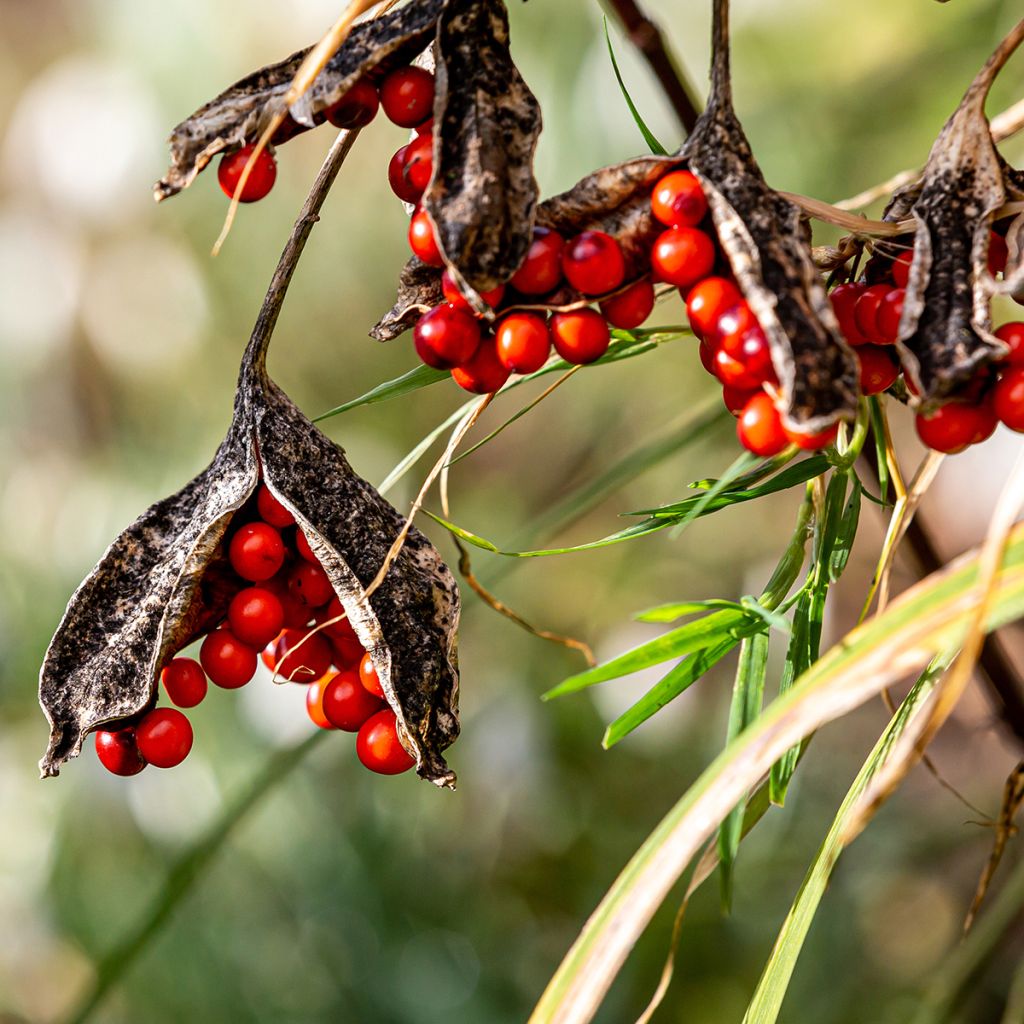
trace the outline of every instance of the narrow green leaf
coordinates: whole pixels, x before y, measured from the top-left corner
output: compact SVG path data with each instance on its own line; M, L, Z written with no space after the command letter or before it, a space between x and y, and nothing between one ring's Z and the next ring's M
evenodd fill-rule
M773 607L768 607L763 603L763 599L758 599L750 595L746 595L741 599L740 607L755 618L760 618L768 629L775 629L784 633L790 633L790 624L787 618L779 612L775 611Z
M800 597L796 605L791 626L790 641L778 688L778 696L782 696L792 687L795 681L811 664L809 644L810 640L809 619L811 599L810 594L805 592ZM786 752L771 768L769 779L769 795L772 804L783 806L787 792L799 755L799 744Z
M362 406L375 404L403 396L451 377L449 371L434 369L421 364L397 378L381 383L362 395L327 411L314 419L313 422L320 422Z
M633 616L637 621L653 623L668 623L698 612L710 610L727 608L739 611L749 610L738 602L721 599L711 599L700 601L669 603L650 608Z
M879 495L883 503L888 501L888 494L890 481L889 474L889 469L885 443L886 432L880 397L876 395L868 398L872 430L872 435L875 447L875 455L879 485Z
M829 555L828 580L833 583L837 582L845 570L848 563L858 528L862 501L862 489L859 479L853 474L851 491L836 532L836 536Z
M647 126L636 107L625 85L617 62L609 32L607 16L604 20L604 29L609 55L615 76L624 99L632 117L652 153L656 155L668 155L668 151L663 147Z
M762 708L769 649L769 639L767 633L759 633L743 641L735 678L727 729L727 744L733 740L749 726L760 713ZM718 842L722 902L725 909L731 908L735 860L742 834L746 801L745 796L725 818L719 831Z
M389 473L378 488L379 493L385 494L406 475L406 474L444 433L453 427L468 411L473 404L475 400L471 400L456 408L445 420L419 441L415 447L403 457Z

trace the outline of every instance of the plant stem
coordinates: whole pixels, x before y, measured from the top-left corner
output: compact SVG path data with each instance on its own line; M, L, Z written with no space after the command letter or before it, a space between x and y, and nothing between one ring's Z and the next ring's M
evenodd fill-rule
M700 112L700 106L691 83L667 47L658 25L650 19L635 0L605 0L626 31L630 41L646 60L687 134L692 131Z

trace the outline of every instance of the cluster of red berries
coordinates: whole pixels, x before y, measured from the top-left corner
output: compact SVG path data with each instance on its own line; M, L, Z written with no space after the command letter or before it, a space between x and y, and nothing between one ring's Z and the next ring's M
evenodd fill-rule
M877 394L892 387L901 375L909 393L917 393L911 377L902 371L895 346L914 251L904 250L894 260L872 259L866 267L864 281L836 286L829 296L846 340L854 347L861 364L861 391L866 395ZM1008 345L1010 351L998 367L985 367L956 397L930 412L917 414L915 422L918 436L927 447L950 455L989 439L1000 421L1014 431L1024 431L1024 323L1014 322L999 327L994 334ZM994 277L1004 273L1008 252L1004 237L995 231L991 233L987 268Z
M228 561L238 580L225 620L203 639L198 660L177 656L161 670L162 691L175 707L154 707L139 718L96 733L96 750L101 761L112 773L130 777L149 764L168 769L182 763L193 745L193 731L188 719L178 708L194 708L206 698L208 679L223 689L236 689L248 683L256 673L258 656L277 678L307 685L306 702L310 719L321 728L356 732L356 754L366 767L381 774L399 774L415 764L398 739L396 716L386 703L374 663L357 638L327 576L291 513L261 484L251 518L241 515L228 544Z

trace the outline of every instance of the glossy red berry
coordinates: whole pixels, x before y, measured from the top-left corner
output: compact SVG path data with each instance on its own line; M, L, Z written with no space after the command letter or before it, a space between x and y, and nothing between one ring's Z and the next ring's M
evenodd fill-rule
M364 127L372 122L377 113L379 105L379 98L377 90L373 84L366 79L360 79L333 105L326 110L326 118L334 126L341 129L355 129Z
M523 295L542 295L551 292L560 282L562 278L561 256L565 241L557 232L540 226L534 228L533 240L522 263L510 280L512 287Z
M324 690L333 677L325 674L325 676L311 683L308 687L306 693L306 705L309 718L320 728L328 730L335 728L333 724L328 720L323 710L323 704Z
M607 323L599 313L589 308L556 314L550 319L550 328L554 346L559 355L568 362L577 365L591 363L603 356L610 344L610 333Z
M573 288L587 296L603 295L613 291L621 285L625 277L625 264L621 249L617 241L606 232L587 230L567 241L562 251L562 270L566 279Z
M262 199L271 191L276 179L277 166L274 157L264 149L257 157L239 197L239 202L250 203ZM218 180L221 188L226 195L233 198L246 165L256 146L251 144L224 156L218 167Z
M295 547L297 552L302 559L312 564L319 565L319 560L312 550L304 533L301 529L297 529L295 535Z
M886 284L868 286L861 294L854 305L854 321L860 333L869 343L878 344L884 343L879 327L878 320L879 305L892 289Z
M193 746L193 730L186 716L176 709L158 707L148 712L139 723L136 729L136 740L140 754L149 763L160 768L173 768L184 761Z
M495 332L495 346L499 361L512 373L527 374L537 371L547 362L551 347L551 338L547 323L543 316L530 313L513 313L502 320L497 326Z
M893 280L897 287L905 289L908 285L910 269L913 259L913 251L909 250L900 253L893 261L890 272Z
M271 590L261 587L250 587L239 591L231 601L228 611L228 620L231 632L242 643L256 650L261 649L271 642L284 628L285 613L281 601Z
M493 336L489 336L482 339L478 349L470 360L452 370L452 376L456 383L465 390L477 394L490 394L496 392L507 382L510 372L499 360Z
M381 700L367 691L361 683L357 672L351 669L336 673L329 680L324 689L322 706L324 715L335 727L348 732L358 732L363 723L383 707Z
M873 345L861 345L856 351L860 367L860 390L866 396L875 395L885 391L895 383L900 371L898 364L884 347Z
M715 360L716 356L716 347L704 339L699 342L699 357L702 365L706 372L713 376L718 377Z
M656 279L687 290L711 273L715 263L715 248L710 236L695 228L669 228L656 239L651 254L651 263Z
M384 692L372 659L369 653L365 653L361 660L358 671L360 682L366 690L377 698L384 699Z
M217 629L206 636L200 650L200 659L202 666L210 680L217 686L227 689L238 688L248 683L255 673L257 665L257 656L254 650L243 643L228 629Z
M192 658L179 657L174 659L162 669L161 679L165 692L172 703L179 707L190 708L199 705L207 694L208 686L206 676L200 664Z
M333 658L331 646L321 632L313 633L304 628L286 630L270 646L265 652L264 662L279 679L303 684L312 682L322 677L329 671Z
M961 452L973 443L976 436L983 434L988 416L982 407L955 402L950 402L930 412L919 414L915 417L915 425L919 438L928 448L948 454Z
M380 102L386 116L396 125L406 128L413 128L430 118L433 110L434 92L434 76L427 70L412 65L395 70L386 76L380 87Z
M283 564L285 557L285 548L279 532L266 522L255 522L242 525L232 538L229 547L229 560L236 573L243 578L251 582L261 582L269 579L276 574Z
M270 525L278 529L283 529L295 523L294 516L274 496L266 485L261 484L258 491L257 500L257 507L260 518Z
M707 211L707 202L700 182L691 172L681 170L669 173L658 181L652 193L651 204L655 218L667 227L694 227L700 223Z
M475 315L473 308L462 294L451 275L450 270L445 270L441 280L443 297L449 305L460 311ZM496 288L480 293L480 297L484 303L493 309L499 305L504 295L505 285L500 285Z
M422 209L418 209L411 217L408 233L408 239L411 250L421 261L431 266L440 267L445 264L436 237L433 226L426 212Z
M468 363L476 353L481 343L480 322L470 313L446 303L434 307L419 320L413 331L414 345L418 356L427 365L437 369L450 369Z
M353 637L329 638L333 653L333 664L340 669L357 669L365 650L357 638Z
M426 190L433 173L432 151L433 141L431 136L427 134L416 137L405 149L403 172L405 178L409 185L421 195Z
M1009 253L1007 243L1004 237L995 231L990 231L990 242L987 260L988 270L994 276L1005 271Z
M747 302L742 301L723 312L705 336L707 341L714 347L718 346L723 338L732 334L741 335L747 331L756 328L760 330L760 325ZM691 320L691 328L694 326Z
M415 188L405 175L405 166L409 145L404 145L398 149L389 161L388 170L389 185L396 196L404 202L412 204L418 203L422 195L422 189Z
M320 565L303 560L293 567L288 577L288 589L293 598L311 608L319 608L325 605L335 596L333 587L325 571Z
M324 621L334 620L331 625L325 626L322 631L329 639L356 639L355 632L340 600L335 595L330 602L326 610Z
M601 313L612 327L624 330L631 330L642 325L649 317L655 305L655 293L653 285L650 280L645 278L635 282L617 294L601 302L600 307Z
M901 288L893 288L885 295L879 304L876 319L879 334L884 344L895 344L897 337L905 299L905 290Z
M1009 347L1009 351L1002 361L1005 365L1014 366L1024 365L1024 323L1018 322L1011 322L1001 326L994 332L996 337L1002 341Z
M858 327L854 315L857 302L865 290L865 286L854 283L847 283L835 287L830 294L830 300L842 333L849 344L855 346L867 344L868 340L862 333Z
M98 730L95 735L95 747L98 758L105 768L112 773L119 776L128 777L138 774L146 765L146 761L140 753L137 745L135 728L130 727L112 730Z
M781 417L772 400L766 393L760 392L752 397L743 409L737 422L737 436L743 447L761 457L768 457L778 454L788 446L789 442L781 421Z
M396 716L391 709L385 708L368 719L359 730L356 742L357 756L364 766L378 774L393 775L402 773L413 767L415 760L406 752L398 737Z
M731 414L738 417L747 403L761 389L751 390L740 389L725 385L722 390L723 403Z
M810 433L794 431L784 426L784 431L789 442L795 445L802 450L809 451L819 450L834 444L838 434L838 424L817 433Z
M715 333L718 325L724 314L743 303L742 295L734 283L723 277L713 276L702 279L692 287L686 297L687 316L692 329L700 337L709 338Z
M1024 432L1024 367L1013 366L1004 372L993 391L993 408L999 420L1010 429L1019 432Z
M716 371L722 383L735 387L753 389L776 379L767 338L759 325L740 332L729 333L722 337L715 358Z
M284 628L296 628L304 626L309 622L311 615L309 607L293 598L288 588L288 575L286 571L260 585L271 591L279 600L284 612Z

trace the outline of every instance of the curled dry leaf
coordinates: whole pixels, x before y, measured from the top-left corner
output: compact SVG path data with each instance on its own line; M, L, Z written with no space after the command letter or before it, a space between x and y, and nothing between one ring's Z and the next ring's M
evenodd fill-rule
M211 465L178 493L154 505L117 538L73 596L46 655L40 678L40 701L52 727L49 746L40 766L44 776L57 774L61 763L78 754L87 731L136 715L153 704L159 670L176 652L223 619L231 594L224 542L235 513L250 500L261 480L295 518L326 573L362 646L371 654L388 703L396 713L403 743L416 760L418 774L440 786L454 786L454 778L441 753L459 734L456 636L460 604L454 577L429 541L414 528L379 587L367 599L365 590L377 574L405 522L399 513L353 471L341 449L320 432L266 374L265 356L272 319L261 317L242 363L232 424Z
M398 291L394 305L370 331L370 336L380 341L390 341L412 328L422 315L443 300L440 271L413 257L404 266L399 279Z
M914 252L897 342L903 364L918 389L923 405L942 399L970 380L980 367L1004 356L1007 347L992 335L989 305L996 284L986 270L990 233L994 215L1009 199L1024 199L1019 176L1008 168L996 149L983 107L994 78L1024 37L1024 24L1022 20L999 46L973 81L934 144L921 179L896 193L886 212L886 219L902 219L908 215L917 223L913 238Z
M279 107L307 51L308 47L280 62L261 69L240 80L175 127L170 137L171 164L164 178L153 186L157 202L186 189L217 153L256 141ZM323 122L327 108L336 103L362 76L378 77L416 57L432 41L442 9L452 0L420 0L355 26L342 46L317 77L309 91L292 108L291 135Z

